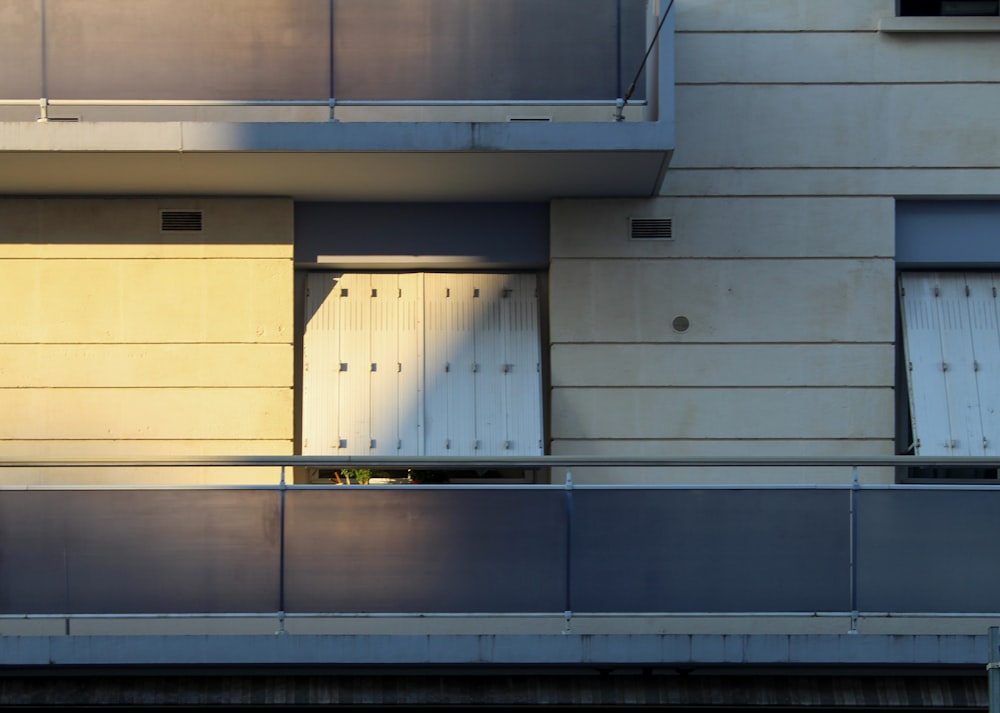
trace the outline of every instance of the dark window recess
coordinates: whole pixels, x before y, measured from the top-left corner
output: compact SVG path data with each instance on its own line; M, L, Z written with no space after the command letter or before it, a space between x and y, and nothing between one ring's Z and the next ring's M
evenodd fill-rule
M963 483L974 484L984 481L997 481L999 472L994 468L974 468L957 466L955 467L902 467L898 469L897 475L900 482L947 482L953 484L959 484Z
M634 240L672 240L672 219L668 218L630 218L630 238Z
M897 0L898 16L995 16L1000 15L1000 0Z
M203 229L203 215L202 211L165 210L161 212L161 232L201 232Z

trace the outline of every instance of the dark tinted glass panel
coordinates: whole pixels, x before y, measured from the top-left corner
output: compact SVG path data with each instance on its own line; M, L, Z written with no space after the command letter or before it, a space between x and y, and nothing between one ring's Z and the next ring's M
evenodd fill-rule
M559 100L612 99L623 96L641 64L646 48L646 0L493 0L487 3L464 0L335 0L333 7L333 57L334 97L346 100ZM645 96L640 78L633 99Z

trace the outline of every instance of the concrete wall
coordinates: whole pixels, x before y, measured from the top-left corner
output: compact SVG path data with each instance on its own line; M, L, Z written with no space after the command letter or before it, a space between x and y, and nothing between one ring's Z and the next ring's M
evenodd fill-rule
M894 16L894 0L836 3L819 0L676 0L677 141L660 198L640 201L558 201L552 208L551 320L553 454L717 456L768 455L885 455L894 453L894 364L895 318L894 207L896 198L985 198L1000 195L998 59L993 34L878 32L880 19ZM849 482L850 472L691 470L676 472L573 473L579 481L790 482ZM628 216L672 217L674 240L642 243L628 240ZM861 471L863 481L892 482L892 471ZM691 328L680 334L670 326L675 316L688 316Z
M292 204L281 200L137 199L0 199L0 366L0 458L101 458L292 453L293 432L293 333ZM0 483L168 483L277 482L278 474L266 469L235 472L212 468L203 470L0 470ZM202 233L160 233L160 209L201 209L205 217Z

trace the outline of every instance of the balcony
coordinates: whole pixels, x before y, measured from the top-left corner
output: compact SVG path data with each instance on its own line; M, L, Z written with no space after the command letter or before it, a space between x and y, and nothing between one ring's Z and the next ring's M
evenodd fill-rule
M68 468L274 468L282 473L276 486L104 488L29 486L0 489L0 634L22 637L0 652L0 660L53 656L47 645L34 649L23 642L61 637L140 637L105 653L63 641L66 665L86 651L107 663L183 663L183 657L264 657L258 663L291 663L328 636L335 656L359 657L371 664L461 663L474 654L484 662L531 665L539 646L550 663L594 664L588 657L622 657L618 664L720 665L762 655L780 663L970 665L997 613L995 593L1000 583L995 542L1000 532L1000 492L994 486L860 485L857 472L928 459L897 457L850 459L588 459L548 456L525 459L388 459L289 456L138 461L5 461L0 466L52 472ZM844 476L843 486L573 486L571 472L582 467L832 468ZM284 479L295 469L375 466L395 468L545 468L567 473L566 482L552 485L294 485ZM141 637L179 638L139 655ZM212 643L191 635L208 633L236 637ZM276 648L263 644L277 634L292 637Z
M103 488L30 486L0 488L0 661L8 703L41 704L300 703L438 704L447 702L592 704L596 701L656 705L786 705L790 698L827 708L937 710L944 706L986 709L986 665L998 649L996 600L1000 493L994 486L863 485L867 471L902 465L934 466L924 457L701 459L576 458L464 459L282 456L108 461L62 460L2 461L0 467L33 473L51 484L67 469L154 469L168 482L170 470L266 468L281 476L277 486ZM572 473L602 467L699 468L831 470L844 484L817 486L574 486ZM548 485L291 485L293 470L310 468L479 469L514 467L549 470L562 481Z
M477 4L448 0L264 0L250 14L234 0L205 3L188 0L12 0L16 20L0 26L0 190L9 194L197 194L280 195L302 200L545 200L558 196L655 195L673 150L673 19L656 0L510 0Z

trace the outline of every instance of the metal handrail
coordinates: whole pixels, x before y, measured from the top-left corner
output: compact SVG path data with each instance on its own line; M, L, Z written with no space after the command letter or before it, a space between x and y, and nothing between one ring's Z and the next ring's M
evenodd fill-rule
M52 99L48 98L30 99L0 99L0 105L27 106L41 105L54 106L410 106L414 107L427 106L615 106L620 99L479 99L345 100L333 98L310 100L247 100L201 99ZM646 104L646 100L637 100L632 104Z
M331 98L325 99L249 100L201 99L54 99L42 97L38 99L0 99L0 106L39 106L39 122L49 122L48 111L50 107L79 107L83 106L104 107L329 107L329 120L334 121L336 107L506 107L617 107L620 112L624 102L623 98L603 99L428 99L405 100L401 99L375 100L354 99L346 100ZM647 100L637 100L630 103L640 106L647 106Z
M295 466L328 468L355 467L464 469L511 468L535 469L561 467L715 467L725 466L746 467L952 467L963 466L1000 467L1000 456L956 456L950 457L897 455L889 456L839 456L817 457L809 456L657 457L544 455L540 456L484 457L313 455L250 455L246 456L191 456L143 458L7 458L0 460L0 468L33 467L45 468L76 467L186 467Z

